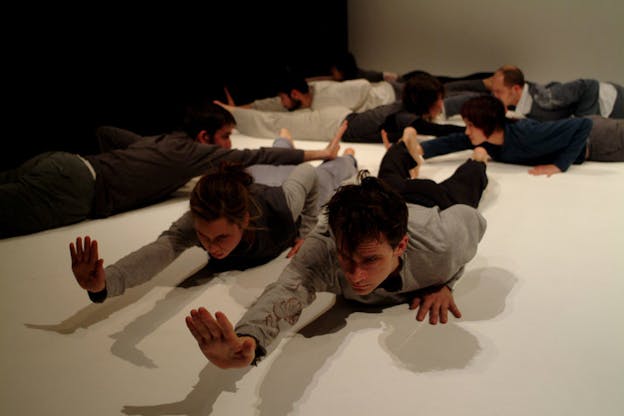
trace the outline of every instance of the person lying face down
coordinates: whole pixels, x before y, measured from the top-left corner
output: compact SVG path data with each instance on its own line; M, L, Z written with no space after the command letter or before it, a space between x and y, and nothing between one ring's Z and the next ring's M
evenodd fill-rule
M496 97L484 95L472 98L464 103L461 113L466 126L464 132L449 135L421 142L422 156L426 159L436 156L482 146L494 161L533 166L528 172L533 175L550 175L566 171L573 164L580 164L587 160L592 161L611 162L624 161L624 120L593 116L573 118L551 121L540 121L532 119L507 119L504 104Z
M100 126L96 132L100 146L101 153L83 156L66 152L46 152L34 157L15 169L1 173L0 190L0 238L28 234L79 222L91 218L103 218L162 202L190 180L203 174L210 168L224 161L238 162L247 166L255 164L294 165L307 161L336 159L339 148L339 139L330 140L326 147L316 150L266 148L252 149L232 149L229 137L236 123L231 113L216 104L212 103L188 109L181 130L150 136L142 136L130 131L110 126Z
M276 281L267 287L261 295L234 327L224 313L217 311L213 316L206 308L192 309L186 319L186 324L206 358L220 368L239 368L254 363L265 354L267 348L283 328L295 325L304 307L314 301L317 292L324 291L366 304L387 305L409 303L412 310L418 308L417 319L421 322L428 314L430 324L447 323L449 311L458 319L462 315L453 298L452 288L463 273L465 265L475 256L478 244L485 232L486 221L477 210L466 205L458 204L443 210L404 203L403 198L380 179L360 174L360 183L341 186L329 202L316 228L309 236Z
M316 223L318 216L318 181L315 169L310 164L304 163L297 166L281 186L270 186L254 183L252 177L239 165L224 164L203 176L194 187L190 199L190 209L176 221L153 242L124 257L115 263L105 268L99 254L97 241L87 236L83 240L80 236L70 246L72 270L79 285L85 289L93 302L103 302L107 297L122 295L127 288L144 283L155 276L190 247L202 247L209 255L208 271L242 270L263 264L275 258L288 248L293 247L287 256L292 256L301 244L300 240L306 236Z

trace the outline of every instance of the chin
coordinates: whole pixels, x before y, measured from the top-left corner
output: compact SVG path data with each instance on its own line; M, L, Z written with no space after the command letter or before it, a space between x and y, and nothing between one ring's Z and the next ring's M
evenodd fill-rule
M368 286L361 288L352 287L353 291L359 295L362 296L370 294L370 293L375 289Z

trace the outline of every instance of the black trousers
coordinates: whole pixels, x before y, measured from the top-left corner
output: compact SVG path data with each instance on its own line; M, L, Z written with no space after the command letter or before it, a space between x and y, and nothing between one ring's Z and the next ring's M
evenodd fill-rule
M439 183L429 179L409 179L409 170L417 166L417 162L412 158L403 142L394 144L388 149L381 162L378 177L383 180L402 195L407 202L428 207L439 206L441 210L456 204L465 204L477 208L483 192L487 185L486 164L469 159L457 168L455 172L447 179Z

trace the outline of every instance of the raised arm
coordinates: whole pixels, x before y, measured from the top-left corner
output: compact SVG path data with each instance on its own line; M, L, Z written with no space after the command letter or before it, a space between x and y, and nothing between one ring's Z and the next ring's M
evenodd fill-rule
M78 283L82 289L95 293L105 290L105 274L103 266L103 260L99 256L97 240L91 240L90 236L85 236L84 243L82 237L77 237L75 244L73 242L69 244L72 271Z
M474 147L471 143L469 138L463 133L456 133L429 140L425 140L420 144L424 152L423 156L425 159L450 153L471 149Z
M198 343L199 348L208 360L218 367L224 369L245 367L251 364L255 358L256 342L254 338L249 336L239 336L235 333L232 325L226 315L221 312L216 312L214 318L205 308L201 307L198 309L193 309L185 319L186 324L189 330Z
M72 261L72 270L80 286L88 292L90 299L94 302L103 302L107 297L120 295L124 293L125 289L144 283L154 277L188 248L196 244L197 240L193 229L190 211L173 224L170 229L162 233L157 240L129 254L113 264L103 269L103 260L99 259L97 241L85 237L83 245L79 236L76 240L76 244L70 243L70 253Z
M201 350L210 361L222 368L235 368L245 366L259 359L266 353L266 349L278 335L281 329L294 325L298 320L304 307L313 302L318 291L340 292L335 261L335 252L329 236L325 234L326 226L323 222L304 242L299 253L293 258L281 274L277 281L269 285L236 325L234 330L224 314L216 313L214 318L205 310L192 310L186 320L188 328L197 341Z

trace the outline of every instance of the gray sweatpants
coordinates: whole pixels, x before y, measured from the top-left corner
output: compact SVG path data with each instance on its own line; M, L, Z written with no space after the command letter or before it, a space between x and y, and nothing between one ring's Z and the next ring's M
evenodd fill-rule
M357 161L352 155L345 155L322 163L316 167L319 183L319 191L318 204L319 208L326 203L327 203L337 188L345 181L351 178L357 174ZM295 165L281 165L279 166L260 164L248 167L247 169L257 182L272 186L278 186L282 184L295 168ZM288 140L281 138L276 138L272 147L280 147L293 148L292 143Z
M620 162L624 161L624 119L605 118L600 116L589 116L588 118L592 119L593 125L588 138L588 148L589 148L587 160L605 162Z
M293 167L291 173L283 182L282 187L287 204L291 212L294 222L301 216L301 222L299 228L299 236L304 237L315 227L318 217L319 212L318 197L319 181L314 167L308 163L303 163Z

